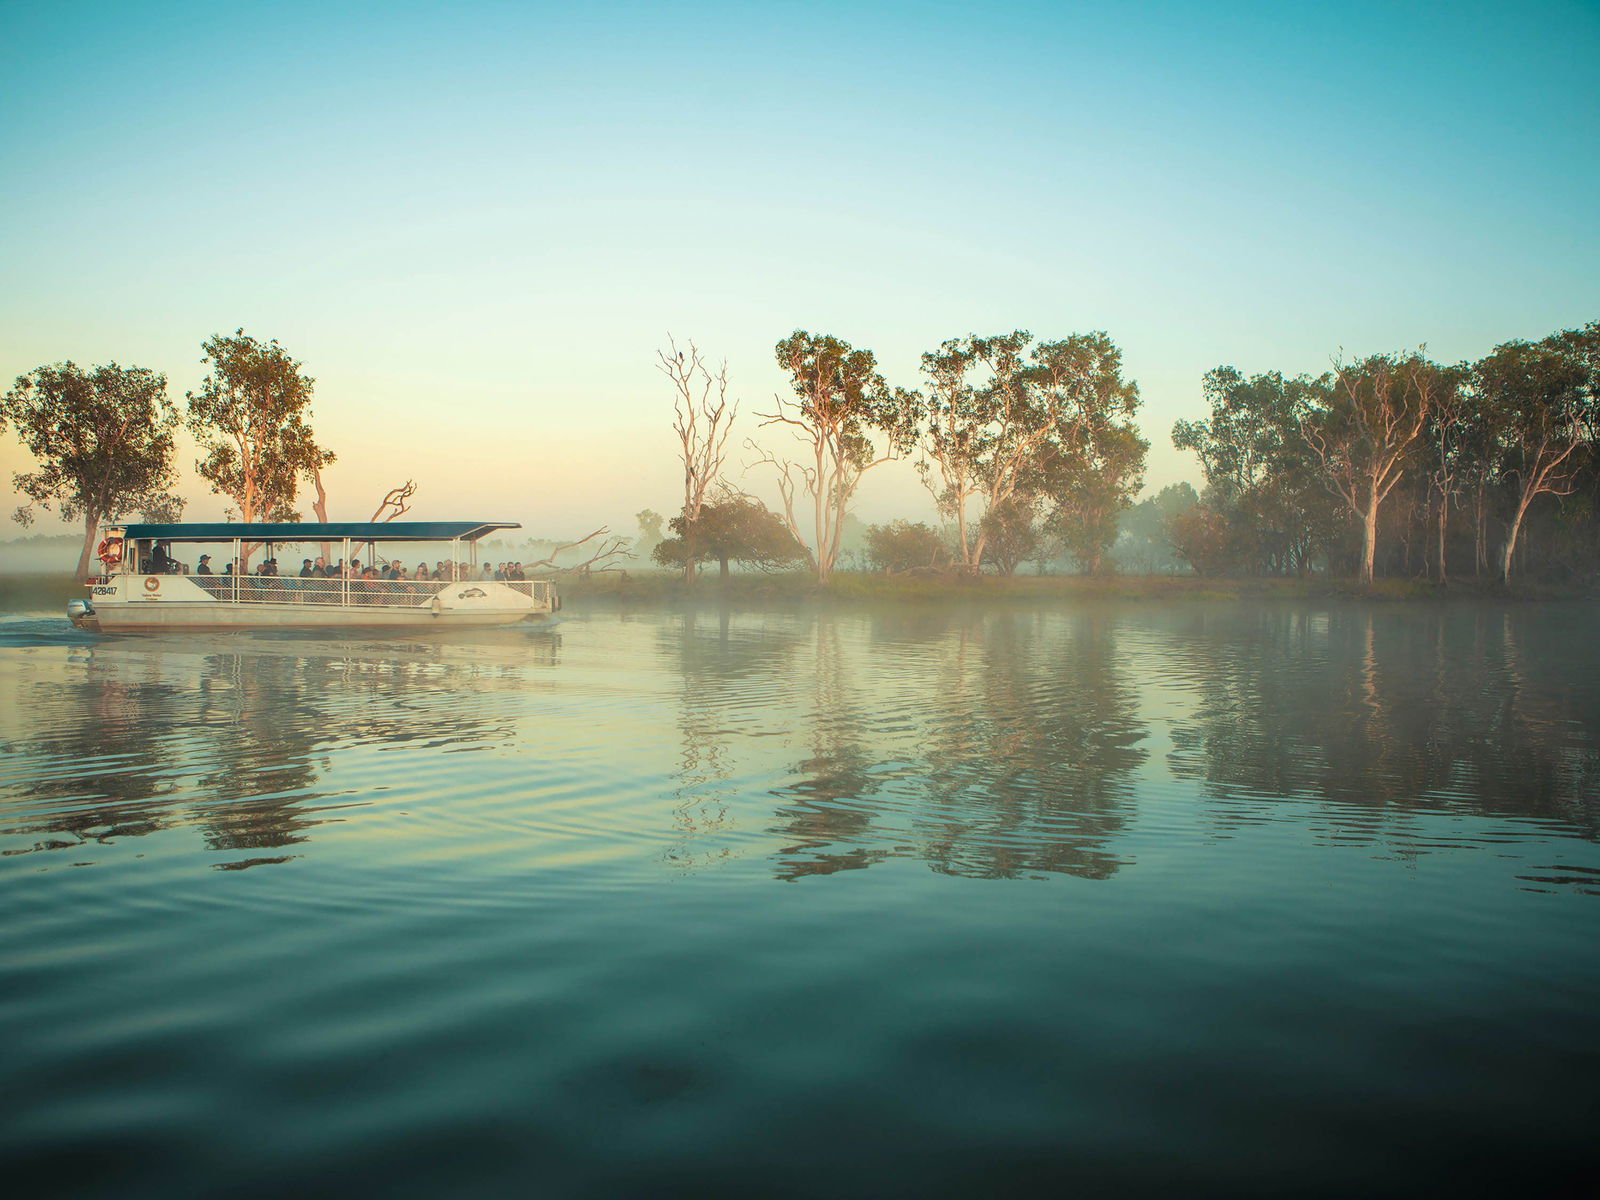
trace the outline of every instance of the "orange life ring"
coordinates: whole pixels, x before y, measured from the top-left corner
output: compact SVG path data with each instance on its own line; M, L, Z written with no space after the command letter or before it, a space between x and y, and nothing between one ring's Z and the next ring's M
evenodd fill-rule
M122 558L124 541L121 537L113 536L102 540L98 547L97 552L99 558L108 565L120 562Z

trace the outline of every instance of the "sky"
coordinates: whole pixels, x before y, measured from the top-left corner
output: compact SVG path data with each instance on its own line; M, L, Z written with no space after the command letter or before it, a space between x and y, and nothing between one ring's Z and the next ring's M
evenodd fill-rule
M669 387L653 361L670 334L727 363L742 410L735 440L785 447L757 418L786 386L772 346L797 327L872 349L891 385L917 386L920 354L953 336L1027 329L1042 339L1104 329L1142 390L1150 488L1200 475L1169 440L1174 420L1204 416L1200 379L1211 366L1318 373L1343 357L1422 346L1446 362L1599 318L1600 3L671 4L0 3L0 381L61 360L147 366L166 373L176 402L201 383L201 341L237 329L280 341L316 381L313 427L339 460L326 476L333 519L367 519L386 489L415 478L414 518L519 520L537 537L634 530L634 513L681 503ZM870 472L855 506L863 520L934 519L933 503L906 464ZM195 477L191 444L180 455L189 519L220 519L226 503ZM0 441L0 490L32 462L10 435ZM771 500L771 484L754 468L740 482ZM731 474L758 456L738 448Z

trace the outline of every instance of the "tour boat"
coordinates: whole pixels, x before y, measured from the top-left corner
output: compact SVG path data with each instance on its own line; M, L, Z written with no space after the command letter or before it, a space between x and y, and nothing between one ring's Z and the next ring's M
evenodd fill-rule
M107 633L185 629L468 628L551 621L560 604L551 581L498 578L477 564L478 541L492 532L522 528L517 522L388 522L380 523L122 524L108 527L98 552L106 571L87 580L89 599L69 601L67 615L74 625ZM408 555L419 555L422 543L432 543L443 569L429 568L429 578L412 578ZM404 565L406 577L371 578L381 562L385 577ZM291 561L277 563L280 550L298 548Z

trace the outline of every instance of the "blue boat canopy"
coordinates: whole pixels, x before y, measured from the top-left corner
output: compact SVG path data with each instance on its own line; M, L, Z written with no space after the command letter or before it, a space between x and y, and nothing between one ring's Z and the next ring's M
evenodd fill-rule
M353 540L363 542L475 541L498 530L521 529L520 523L459 521L395 522L274 523L201 523L108 525L108 528L120 528L125 538L180 542L207 542L241 540L273 543Z

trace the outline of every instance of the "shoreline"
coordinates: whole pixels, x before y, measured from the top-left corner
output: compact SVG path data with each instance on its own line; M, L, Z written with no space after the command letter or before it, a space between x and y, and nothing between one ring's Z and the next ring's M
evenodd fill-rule
M737 574L724 581L713 573L688 586L675 572L606 573L586 577L551 575L564 602L572 607L849 607L890 603L933 606L958 605L1006 606L1083 601L1215 603L1245 601L1379 601L1389 603L1439 603L1489 601L1505 603L1594 601L1600 598L1596 586L1531 582L1504 587L1469 578L1442 587L1424 580L1380 580L1368 588L1349 580L1321 578L1207 578L1195 576L895 576L858 572L838 572L827 588L818 588L809 573ZM84 593L71 575L40 573L0 573L0 609L16 611L22 606L61 608Z
M1184 602L1359 600L1408 603L1470 601L1529 602L1600 600L1600 589L1573 584L1527 583L1504 588L1495 583L1466 579L1442 587L1427 581L1384 579L1367 588L1349 580L1320 578L1207 578L1196 576L956 576L912 577L840 571L826 588L818 588L809 574L737 575L723 581L713 574L687 586L678 575L637 573L556 579L563 600L576 607L595 604L688 606L766 604L846 606L887 602L935 605L951 604L1004 606L1071 601Z

